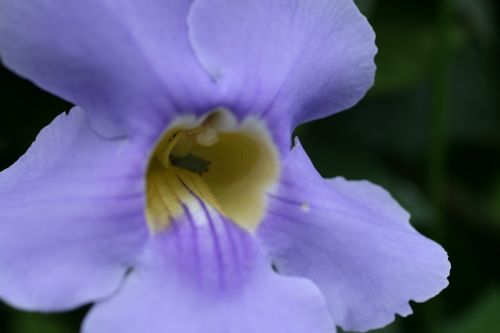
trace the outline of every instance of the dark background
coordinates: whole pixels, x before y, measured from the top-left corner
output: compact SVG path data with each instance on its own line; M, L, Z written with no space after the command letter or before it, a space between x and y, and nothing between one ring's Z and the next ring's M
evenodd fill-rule
M358 4L374 26L380 51L377 57L378 71L375 86L361 103L353 109L323 120L307 124L298 129L297 133L318 169L326 177L342 175L350 179L368 179L386 187L412 215L412 224L423 233L443 244L449 253L452 267L449 287L435 299L424 304L414 304L415 315L404 319L398 318L395 323L380 331L386 333L411 332L476 333L500 333L500 89L498 0L358 0ZM0 68L0 170L9 166L27 149L40 129L58 114L69 109L69 105ZM67 314L44 315L19 312L0 304L0 333L56 333L77 332L86 309Z

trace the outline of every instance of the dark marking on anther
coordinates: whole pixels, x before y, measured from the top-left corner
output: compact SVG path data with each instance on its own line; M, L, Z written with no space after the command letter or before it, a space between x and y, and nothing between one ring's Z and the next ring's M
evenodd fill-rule
M210 162L203 159L197 157L191 154L189 154L183 157L177 157L173 155L170 155L170 160L173 165L178 167L201 175L209 170Z
M176 132L170 137L169 142L170 142L178 135L179 131L177 132Z

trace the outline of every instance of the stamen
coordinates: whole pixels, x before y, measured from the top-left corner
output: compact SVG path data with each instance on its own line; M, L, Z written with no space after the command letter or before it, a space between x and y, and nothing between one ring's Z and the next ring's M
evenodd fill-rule
M205 127L202 132L197 135L196 139L199 144L205 146L211 146L217 143L218 141L218 135L216 130L212 127Z
M158 148L154 155L158 161L163 167L167 169L171 166L170 157L175 147L181 142L185 141L186 137L186 131L182 130L175 133L172 136L167 142L167 144Z
M183 157L187 156L191 152L193 145L193 140L188 136L190 135L185 135L185 132L183 132L183 137L179 139L172 149L171 154L172 155L176 157Z

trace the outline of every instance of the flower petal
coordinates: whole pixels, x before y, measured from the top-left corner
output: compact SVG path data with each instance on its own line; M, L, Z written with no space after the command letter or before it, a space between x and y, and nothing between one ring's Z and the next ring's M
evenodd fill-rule
M123 288L116 296L95 306L84 323L83 333L105 333L114 332L129 333L152 332L163 333L172 332L195 333L201 332L276 333L330 333L335 331L322 296L310 281L276 275L259 249L259 245L253 237L213 210L205 206L197 212L190 208L187 217L176 221L172 229L154 238L134 271L129 275Z
M308 120L325 116L350 107L359 101L373 82L375 69L374 58L376 51L373 30L351 0L320 0L312 1L290 0L195 0L189 15L190 36L197 55L214 79L225 90L227 99L249 113L261 113L271 111L278 121L293 121L293 125Z
M0 174L0 298L14 306L28 310L47 311L67 310L110 295L120 284L127 270L144 245L147 239L147 230L144 216L143 169L129 143L122 140L114 141L104 141L93 132L83 111L75 109L68 115L61 115L42 131L29 151L14 165Z
M120 134L126 129L165 127L165 120L175 112L193 112L197 108L206 106L211 83L207 74L198 63L192 52L187 35L186 17L191 1L187 0L146 0L142 1L128 0L117 1L101 0L3 0L0 5L0 56L8 67L46 89L82 107L89 112L95 125L107 133Z
M279 272L288 275L306 277L315 282L325 295L335 322L345 330L364 331L384 326L394 319L394 314L405 316L412 313L408 301L422 302L434 296L447 286L450 267L446 253L441 246L419 234L408 222L409 216L390 196L385 190L366 181L347 181L341 177L325 182L314 169L303 149L298 145L286 160L280 192L270 199L269 215L263 223L259 232L269 250Z

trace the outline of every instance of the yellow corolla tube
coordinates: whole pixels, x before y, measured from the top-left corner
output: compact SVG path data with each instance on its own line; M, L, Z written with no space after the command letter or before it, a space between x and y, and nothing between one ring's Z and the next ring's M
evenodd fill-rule
M147 173L147 219L150 229L155 232L165 230L176 217L183 215L185 211L201 200L232 220L245 230L255 230L264 215L266 203L266 193L271 191L279 175L278 153L266 128L257 119L247 119L239 124L234 119L230 112L224 109L218 109L201 120L187 119L181 120L167 130L157 144L151 156Z

